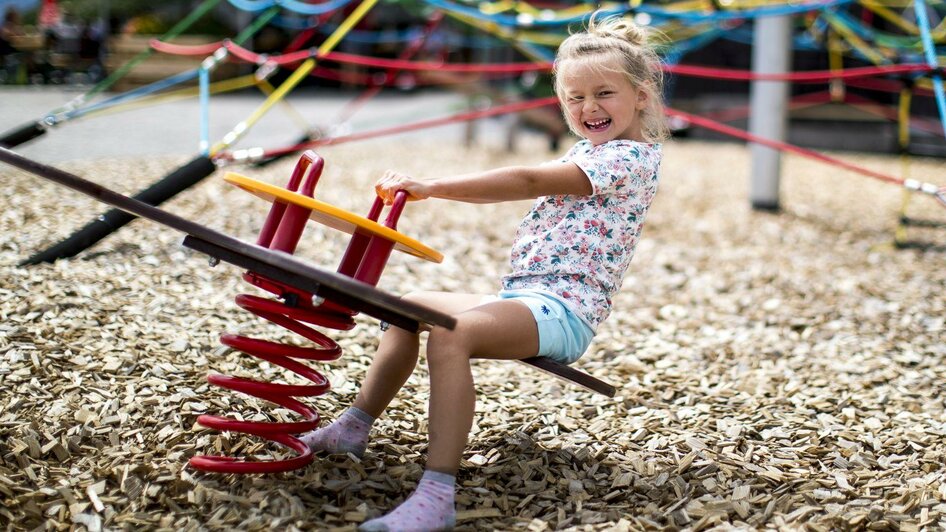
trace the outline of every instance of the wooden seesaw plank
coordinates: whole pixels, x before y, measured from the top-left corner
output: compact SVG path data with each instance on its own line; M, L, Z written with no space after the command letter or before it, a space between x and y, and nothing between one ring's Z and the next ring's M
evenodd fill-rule
M536 356L524 359L518 361L558 378L566 380L592 391L610 397L614 397L616 393L616 388L612 385L577 369L555 361L549 358Z
M266 271L254 270L301 290L326 299L337 301L350 308L409 331L418 332L422 323L453 329L457 321L453 317L430 308L407 301L349 277L303 263L292 255L245 242L156 207L124 195L65 171L31 160L0 146L0 161L90 196L97 200L130 213L189 235L188 244L196 249L202 244L210 244L204 248L220 254L217 258L240 267L252 264Z

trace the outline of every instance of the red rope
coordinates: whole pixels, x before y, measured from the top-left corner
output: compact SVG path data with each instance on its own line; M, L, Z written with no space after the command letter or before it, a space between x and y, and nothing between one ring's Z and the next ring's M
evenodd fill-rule
M445 125L453 123L471 120L504 114L519 112L531 109L558 104L557 97L552 96L528 101L511 103L483 110L464 112L441 118L423 120L409 124L384 128L355 134L319 139L283 148L264 151L263 157L270 157L279 156L296 152L312 147L336 144L379 137ZM224 153L221 157L230 159L232 154Z
M676 75L738 81L788 81L800 83L823 83L834 79L853 80L881 76L931 72L933 68L925 64L908 63L899 65L887 65L849 68L840 71L822 70L815 71L759 74L750 71L693 65L664 65L664 70ZM397 70L481 73L519 73L533 71L550 71L553 64L546 62L524 63L499 63L455 64L433 61L417 61L402 59L388 59L338 52L329 52L317 58L324 60L362 66ZM270 55L256 53L229 41L199 45L175 45L152 39L151 46L157 51L177 55L209 55L224 45L234 56L243 61L253 63L271 62L281 66L300 62L318 55L314 49L300 50L287 53ZM876 83L877 90L890 90L901 86L898 82L888 80L884 83Z
M211 55L224 45L224 41L199 45L181 45L164 42L157 39L151 39L149 42L150 47L156 51L173 55L194 56L206 56Z
M854 79L846 81L847 85L852 87L883 92L895 93L899 93L903 87L903 83L895 80L879 79ZM932 90L916 86L912 88L914 95L932 97L936 94Z
M896 123L900 118L895 106L885 105L846 91L844 95L843 103L873 115L881 117ZM829 91L822 91L795 96L789 100L789 111L830 103L835 100ZM749 105L741 105L717 111L704 112L703 117L723 123L746 118L750 114ZM911 114L909 127L943 137L943 130L938 121L933 121Z
M317 67L312 72L313 76L339 81L374 86L380 84L384 86L392 86L396 84L396 80L391 75L387 75L387 79L382 83L375 74L360 72L343 72L325 67ZM188 56L199 56L203 57L211 55L224 45L223 41L198 45L177 45L154 39L150 41L150 46L156 51L173 55ZM490 79L498 78L509 74L509 71L486 76ZM440 81L435 83L441 85L451 84L451 82ZM252 56L246 56L245 62L258 62L249 58ZM452 83L463 83L463 80L458 80ZM264 56L257 54L261 60ZM415 80L418 85L424 84Z
M829 90L821 92L810 93L797 96L789 100L789 110L795 110L810 107L821 104L828 103L831 99ZM749 105L738 105L730 108L707 112L703 115L709 118L721 122L730 122L748 117L750 113L750 109Z
M747 81L790 81L802 83L812 83L825 82L835 79L854 79L878 76L930 72L933 68L925 64L908 63L899 65L888 65L850 68L840 71L822 70L816 71L760 74L749 71L689 65L665 65L664 69L671 73L685 76ZM551 71L551 63L501 63L455 64L437 62L379 58L339 52L330 52L320 57L320 59L369 67L416 71L517 73L531 71ZM254 63L269 61L282 65L299 62L314 56L316 52L312 50L299 51L288 54L268 56L257 54L234 43L228 42L224 45L241 60Z
M378 85L387 87L398 86L398 76L379 73L344 71L336 68L322 67L316 66L310 75L331 80L366 86L373 86ZM443 86L469 84L473 81L502 79L506 79L514 74L502 73L494 74L488 73L476 75L474 79L466 77L454 79L446 79L430 80L414 76L412 82L414 86ZM384 77L383 83L379 80ZM412 74L405 74L412 77Z
M316 33L320 25L328 21L336 14L335 11L330 11L317 16L313 24L298 34L286 48L283 52L293 52L301 49Z
M833 71L827 70L798 72L758 74L749 71L686 65L670 65L664 68L669 72L680 75L718 79L752 81L790 81L802 83L812 83L825 82L835 79L852 79L888 75L927 72L934 70L928 65L922 64L906 63L908 64L850 68L839 71Z
M358 97L346 105L335 119L335 123L343 123L347 121L369 100L378 94L385 85L389 85L394 82L399 70L392 68L386 70L379 80L374 78L365 91ZM428 21L424 27L423 34L404 48L397 59L408 60L421 50L433 32L442 21L444 16L442 12L437 11Z
M264 151L262 157L270 157L279 156L296 152L312 147L336 144L385 136L493 116L558 104L557 97L550 97L513 103L478 111L469 111L435 119L422 120L411 124L382 128L376 130L335 137L319 139L283 148ZM776 140L761 137L719 122L667 107L666 116L687 120L691 124L755 143L764 145L777 150L796 154L846 169L865 176L896 185L905 186L906 180L882 173L807 149ZM938 187L933 196L946 208L946 187ZM228 151L220 154L220 159L232 159L234 155Z
M893 184L904 185L905 180L885 174L822 154L809 149L803 148L779 141L758 136L742 130L705 118L668 107L665 113L669 116L683 119L697 126L716 131L727 135L770 147L777 150L794 153L853 171L860 174Z
M899 114L896 106L884 105L858 95L846 93L844 103L866 112L886 119L892 122L899 122ZM940 122L914 115L910 115L909 124L911 128L926 132L941 137L945 136Z

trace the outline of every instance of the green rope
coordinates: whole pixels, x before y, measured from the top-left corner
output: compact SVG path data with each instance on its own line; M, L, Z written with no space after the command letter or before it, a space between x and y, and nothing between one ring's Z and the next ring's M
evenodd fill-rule
M261 15L255 19L253 23L232 39L233 42L240 45L255 34L273 18L279 13L281 9L278 5L274 5Z

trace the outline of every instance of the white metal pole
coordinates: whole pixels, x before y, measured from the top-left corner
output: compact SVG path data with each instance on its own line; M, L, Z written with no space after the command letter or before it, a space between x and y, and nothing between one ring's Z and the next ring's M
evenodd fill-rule
M788 72L791 68L791 56L792 48L790 16L758 17L755 21L752 55L753 72L758 74ZM784 142L786 136L789 83L782 81L755 81L751 83L749 129L755 135ZM753 209L774 211L779 209L780 151L757 144L750 144L751 158L751 174L750 201Z

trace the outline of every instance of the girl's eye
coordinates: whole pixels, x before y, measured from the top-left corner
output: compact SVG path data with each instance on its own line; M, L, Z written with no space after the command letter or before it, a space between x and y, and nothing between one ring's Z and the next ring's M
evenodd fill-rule
M603 91L599 93L599 96L609 96L613 94L613 91Z
M571 96L573 97L569 97L568 101L571 102L578 102L582 100L582 97L576 96Z

